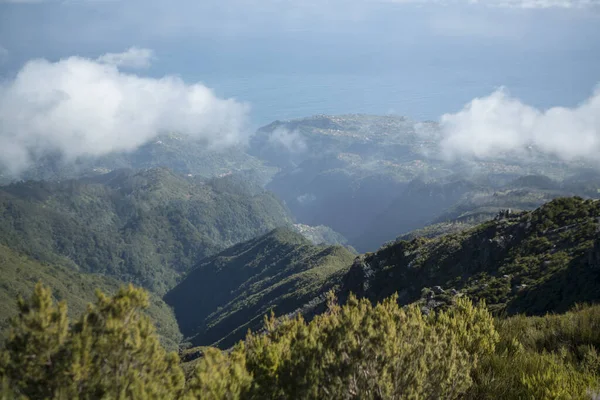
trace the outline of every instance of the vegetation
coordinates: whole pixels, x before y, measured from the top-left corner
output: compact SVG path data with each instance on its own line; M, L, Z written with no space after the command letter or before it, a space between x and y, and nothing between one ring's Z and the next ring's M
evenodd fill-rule
M553 200L533 212L499 212L494 219L474 227L437 226L401 240L359 257L342 246L318 246L296 232L280 228L222 251L222 247L245 239L288 219L286 210L278 201L255 186L230 177L209 181L187 179L161 169L139 172L118 172L92 179L58 183L26 182L4 187L0 194L0 319L6 328L5 348L0 353L1 398L58 399L134 398L187 399L283 399L287 398L398 399L591 399L600 394L600 313L598 283L600 279L600 202L576 197ZM163 293L182 276L186 277L165 295L165 302L174 307L174 314L160 298L132 286L121 288L113 276L138 282ZM191 345L211 346L168 353L181 339L174 315ZM14 297L34 290L31 299L12 304ZM334 291L342 301L340 306L334 301Z
M208 181L179 176L166 169L153 169L139 172L123 170L93 178L60 182L21 182L0 188L0 243L43 262L66 266L78 270L114 276L125 282L132 282L162 294L175 285L177 279L200 259L213 254L240 241L246 240L291 222L284 206L272 195L227 177Z
M600 245L597 238L600 214L600 202L578 198L562 198L553 201L532 212L523 213L501 214L494 220L468 230L431 239L419 237L412 240L393 243L374 253L369 253L357 260L344 278L341 298L351 291L377 302L398 291L402 304L408 304L431 295L422 289L437 287L438 297L466 295L475 300L485 300L494 313L522 313L543 315L548 312L565 312L577 303L600 301L597 283L600 279ZM435 297L430 303L447 303Z
M494 320L483 303L475 306L467 299L458 299L446 310L425 315L417 305L400 307L395 296L375 305L369 301L351 296L344 306L337 305L330 293L327 311L307 323L302 317L265 318L264 331L252 333L227 352L212 348L203 348L203 357L195 361L187 382L176 354L162 350L149 318L140 311L149 304L144 290L124 286L112 299L98 292L96 302L77 320L69 321L65 303L53 302L50 290L38 284L29 300L19 299L19 315L12 320L10 337L0 355L1 398L48 399L110 399L123 398L146 399L316 399L329 398L352 399L591 399L600 389L600 306L580 307L563 315L536 317L521 316Z
M493 399L502 398L511 399L524 398L547 399L587 399L596 398L600 392L600 306L596 305L576 308L562 315L547 315L543 317L526 317L521 315L505 319L496 319L496 326L501 338L493 355L483 360L481 365L474 377L476 383L469 392L467 398L472 399Z
M417 307L400 308L393 297L375 307L369 301L352 298L347 305L341 307L331 304L328 312L307 323L300 317L278 321L272 318L266 321L267 334L251 335L226 356L210 350L198 365L192 384L201 387L209 398L268 398L342 399L346 398L385 399L408 398L459 398L472 384L471 373L477 366L480 358L494 351L497 335L491 317L483 307L474 307L467 301L460 301L452 311L429 317L423 316Z
M68 315L72 318L77 318L85 312L89 303L95 300L94 290L100 290L105 293L112 294L117 292L122 283L110 277L94 274L83 273L64 266L54 266L34 260L25 255L18 254L5 246L0 245L0 342L4 342L8 333L9 321L17 315L19 311L15 299L19 296L26 296L33 290L37 282L43 282L51 288L51 295L54 300L65 301L69 304ZM164 346L171 350L176 350L182 338L173 312L160 297L154 294L149 294L149 306L145 311L155 325L158 333Z
M217 344L221 347L228 347L244 337L248 329L256 329L260 327L263 316L271 310L280 315L290 313L330 290L351 264L355 256L350 250L339 246L316 246L303 236L288 229L279 228L262 237L239 244L201 262L173 289L165 297L165 301L173 307L182 331L194 346Z
M161 346L149 318L139 311L148 306L148 295L142 290L131 287L123 288L111 299L99 292L96 304L89 307L87 312L74 322L68 320L66 302L57 303L52 302L51 291L38 283L30 300L19 299L19 316L13 320L11 331L2 356L0 371L3 380L4 398L14 398L18 396L33 399L115 399L129 398L178 399L184 384L184 377L179 366L176 353L167 353Z

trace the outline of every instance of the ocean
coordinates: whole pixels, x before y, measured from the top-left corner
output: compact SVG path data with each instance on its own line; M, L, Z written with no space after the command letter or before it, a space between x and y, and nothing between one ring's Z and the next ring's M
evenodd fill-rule
M587 60L576 54L540 54L526 58L516 54L507 54L499 63L495 61L446 65L443 61L426 65L399 67L391 71L375 68L357 73L326 71L321 73L294 71L285 73L248 71L242 68L224 73L212 71L193 77L187 76L187 81L200 81L214 89L218 96L233 97L250 105L252 122L258 126L277 120L283 120L321 114L367 113L372 114L394 114L406 116L415 120L438 120L441 115L458 111L474 98L488 95L500 87L505 87L511 95L536 108L545 109L556 106L573 107L587 99L593 92L600 79L600 58L596 57Z

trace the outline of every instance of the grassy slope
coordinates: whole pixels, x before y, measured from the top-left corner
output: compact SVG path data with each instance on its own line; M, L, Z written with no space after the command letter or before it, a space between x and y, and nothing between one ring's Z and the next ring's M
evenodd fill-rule
M88 304L95 301L96 288L106 293L115 293L118 289L123 284L109 277L93 274L79 273L67 267L53 266L33 260L0 244L0 340L4 340L9 324L9 319L17 314L16 299L18 295L26 297L30 295L36 283L40 281L51 288L56 300L64 300L68 302L70 316L75 317L82 313ZM175 349L181 337L173 312L158 296L151 294L150 300L151 304L148 313L155 323L165 345L171 349Z
M0 188L0 243L49 263L64 265L87 272L102 273L163 293L175 284L178 277L200 259L213 254L240 241L250 239L289 222L288 212L274 196L265 192L256 192L239 182L226 178L208 181L203 181L186 178L161 168L136 172L129 170L115 172L91 179L59 182L23 182Z
M227 347L244 336L248 328L256 329L261 326L263 316L271 309L280 315L292 312L305 303L318 296L331 287L351 263L355 255L345 248L338 246L316 246L300 235L286 229L277 229L262 237L237 245L201 262L183 281L165 296L166 302L173 306L184 335L190 337L193 345L205 345L217 342L223 347Z

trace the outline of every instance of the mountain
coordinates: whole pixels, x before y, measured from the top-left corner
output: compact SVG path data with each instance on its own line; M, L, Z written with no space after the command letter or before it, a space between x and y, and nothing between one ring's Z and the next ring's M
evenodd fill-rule
M301 234L308 239L315 245L323 244L338 245L344 245L348 242L346 238L342 235L334 231L330 228L326 226L322 225L316 226L311 226L303 224L295 224L290 228L294 231Z
M321 115L285 121L276 121L259 129L250 139L248 145L216 149L199 140L177 133L164 134L130 152L111 153L101 157L81 157L76 160L68 160L57 154L43 154L22 177L27 180L63 181L67 179L91 178L123 168L142 169L164 167L189 178L233 177L273 191L285 204L298 224L312 226L324 226L334 231L335 235L326 234L328 243L346 241L361 252L373 251L386 242L400 235L437 223L445 223L465 217L476 223L489 219L499 208L532 209L555 197L576 195L595 197L600 184L599 172L577 161L566 163L530 147L513 154L500 153L485 159L448 160L443 147L443 133L436 122L418 122L402 116L349 114L345 115ZM9 182L10 178L0 172L0 182ZM496 195L489 207L481 202ZM334 238L338 233L346 239ZM509 190L513 192L510 196L503 195ZM511 196L523 199L514 202ZM522 193L514 196L518 188Z
M52 288L53 298L58 301L67 301L68 309L70 317L77 317L85 311L88 304L96 302L95 291L99 289L106 294L115 294L123 283L106 276L78 272L68 267L51 265L38 261L0 245L0 342L4 342L8 332L9 320L17 315L17 296L29 297L35 285L39 281ZM165 304L159 296L150 294L150 306L147 312L155 324L164 345L170 349L176 349L182 337L172 310Z
M245 336L247 330L261 328L263 316L272 310L279 316L295 311L299 307L324 293L335 284L351 264L355 256L352 252L342 246L316 246L303 236L288 229L276 229L262 237L238 244L216 255L201 261L178 285L165 295L164 300L173 308L183 334L195 346L218 343L220 347L228 347Z
M181 366L175 354L167 355L143 326L134 308L143 291L131 289L119 299L107 299L102 312L88 313L92 330L65 329L67 340L57 341L58 318L52 321L48 310L35 304L47 304L47 290L35 296L21 314L19 334L5 347L1 361L5 398L24 393L60 392L98 394L124 386L145 388L152 382L159 385L146 391L168 397L202 398L209 392L220 398L303 397L377 397L377 390L391 398L414 392L418 398L512 399L531 398L588 398L600 388L598 361L600 310L599 304L574 306L579 303L597 303L600 299L600 201L575 197L556 199L531 212L502 210L493 220L464 231L428 239L422 237L390 244L376 252L357 257L348 269L354 255L343 247L315 246L299 233L279 228L257 239L241 243L200 262L181 283L166 295L185 331L191 333L192 344L213 343L227 350L203 347L180 351ZM92 360L105 360L110 370L84 361L76 385L64 378L80 360L81 342ZM318 309L329 289L337 290L341 304L329 303L329 310ZM8 258L6 265L32 262L32 273L44 269L38 262ZM270 318L260 331L260 317L272 309L284 318ZM78 277L64 276L52 267L47 274L79 283ZM28 279L28 268L1 271ZM248 327L257 331L232 348ZM285 318L299 313L308 313L309 318ZM54 297L66 297L61 287L54 291ZM463 297L488 302L478 305ZM145 340L118 340L123 337L140 338ZM349 298L350 291L360 298ZM78 296L77 289L67 294Z
M429 225L434 218L461 200L465 195L482 189L480 185L465 180L437 183L439 182L425 182L419 179L415 179L408 184L402 192L392 202L388 207L378 213L365 228L364 232L354 238L359 251L366 251L377 248L387 241L397 236Z
M120 169L145 169L161 167L166 167L180 174L198 176L210 178L250 171L264 184L276 172L276 168L265 166L262 161L246 153L243 147L239 146L220 148L214 148L209 146L204 142L182 134L170 133L162 135L130 152L114 152L98 157L81 157L75 160L67 160L59 154L46 153L36 159L36 163L23 173L21 178L25 180L57 180L74 179L86 176L90 177ZM9 183L11 179L0 172L0 182Z
M325 225L347 238L348 243L362 252L375 250L384 243L402 234L439 222L447 222L472 212L475 223L489 219L501 208L514 208L530 210L553 198L575 195L597 197L598 173L577 162L566 163L531 148L512 154L502 154L483 160L471 159L449 160L444 154L442 133L435 122L418 122L399 116L344 115L332 116L320 115L288 121L276 121L259 129L250 141L249 154L281 169L266 186L285 202L299 223L311 225ZM494 208L483 209L485 201Z
M361 247L356 239L379 213L387 208L402 192L408 182L420 173L421 166L415 164L424 141L419 139L415 131L413 122L403 117L388 116L384 117L361 115L346 115L342 116L318 116L284 122L278 121L260 129L251 140L250 153L282 169L266 187L283 199L299 222L310 225L326 225L346 237L351 245Z
M121 170L91 178L53 182L31 181L15 183L0 188L0 243L41 261L57 265L64 265L76 270L113 276L124 282L130 282L147 287L160 294L174 286L179 276L187 271L199 260L237 243L263 234L279 226L291 224L291 219L287 210L272 194L231 176L209 180L178 175L165 168L137 171Z
M395 200L391 206L380 214L360 240L370 248L393 237L395 232L405 238L413 238L417 236L431 237L446 233L471 227L492 219L502 210L507 209L518 211L532 210L556 198L579 195L586 197L595 195L591 191L573 184L571 181L561 182L555 181L545 176L535 175L525 175L501 186L492 187L488 185L462 180L447 183L414 181L410 183L405 192Z
M410 241L401 240L383 247L375 253L368 253L356 259L352 267L344 277L340 292L344 298L351 292L378 302L397 292L402 305L422 300L430 306L442 304L455 296L465 295L476 300L485 300L490 310L497 313L542 315L549 312L565 312L578 303L600 302L600 201L574 197L553 200L532 212L502 212L493 220L463 231L429 239L418 237Z
M284 168L297 166L314 157L325 155L330 156L343 155L339 158L357 169L368 169L383 168L399 172L403 169L398 165L393 165L385 160L397 160L404 157L406 162L412 160L415 154L423 154L431 145L428 132L436 128L434 123L417 123L403 116L380 116L359 114L335 115L321 115L286 121L276 121L259 129L251 139L249 153L272 164ZM361 162L366 159L380 163L368 166Z
M344 248L315 246L301 236L286 229L278 229L260 238L239 244L199 263L182 282L165 296L165 301L173 307L183 334L196 346L215 344L226 348L243 337L247 329L261 329L261 318L274 308L277 316L300 313L309 319L323 311L326 291L334 288L343 303L351 293L378 303L398 292L400 304L420 303L425 310L448 306L458 297L465 296L476 301L483 300L495 315L515 314L542 315L551 312L566 312L579 303L598 303L600 297L600 201L572 197L553 200L532 211L502 210L490 221L471 226L465 223L460 229L428 238L417 235L385 245L376 252L356 256Z

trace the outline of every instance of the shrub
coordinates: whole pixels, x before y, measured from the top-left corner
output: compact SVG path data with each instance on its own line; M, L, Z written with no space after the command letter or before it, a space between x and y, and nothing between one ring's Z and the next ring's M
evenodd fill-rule
M11 332L2 356L0 371L6 398L8 393L34 399L79 399L116 398L165 399L176 398L183 389L184 379L177 355L173 353L169 354L162 348L151 321L141 310L148 307L148 294L144 291L130 286L121 289L114 297L110 298L98 292L96 305L90 305L87 312L75 324L69 324L64 303L53 304L50 290L38 283L31 298L27 301L19 299L20 315L13 320Z
M346 305L339 306L330 301L329 311L308 323L301 318L277 320L272 317L266 320L266 334L249 334L244 346L239 346L228 355L206 357L199 365L200 370L230 371L244 364L251 379L250 385L240 373L235 380L245 383L235 386L236 390L243 386L241 393L231 391L226 398L303 398L310 399L333 398L345 399L358 398L393 399L412 398L421 399L458 398L472 385L471 374L482 356L492 353L498 338L491 316L483 306L474 306L466 300L458 300L456 307L432 316L424 316L416 305L401 309L394 296L375 306L367 300L361 300L351 297ZM214 383L220 379L231 379L233 373L196 374L196 385L226 387L228 384ZM219 367L214 364L218 359L224 366Z

